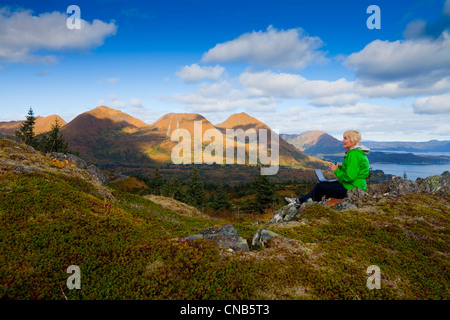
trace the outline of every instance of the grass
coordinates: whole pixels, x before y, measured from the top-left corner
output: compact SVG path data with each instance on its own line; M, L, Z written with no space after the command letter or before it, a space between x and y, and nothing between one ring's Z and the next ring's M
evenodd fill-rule
M407 196L373 204L372 210L335 211L321 206L307 207L299 221L265 227L291 240L273 238L262 248L251 247L250 252L230 252L204 240L199 240L189 243L176 240L178 237L197 233L205 229L229 223L225 216L211 217L186 211L185 207L171 206L170 199L158 199L159 204L141 196L111 189L115 201L98 191L99 186L86 179L79 169L66 164L60 167L51 165L52 160L33 153L27 155L27 165L37 164L34 171L26 172L14 170L14 166L23 161L16 144L3 143L0 158L0 295L0 299L206 299L210 300L297 299L449 299L449 238L448 199L423 194ZM251 244L252 237L262 225L244 217L231 220L239 234ZM371 265L378 265L381 271L381 290L369 290L366 285L368 276L366 270ZM69 290L65 283L70 275L66 271L70 265L78 265L81 271L81 290ZM109 213L105 206L108 202L112 205Z

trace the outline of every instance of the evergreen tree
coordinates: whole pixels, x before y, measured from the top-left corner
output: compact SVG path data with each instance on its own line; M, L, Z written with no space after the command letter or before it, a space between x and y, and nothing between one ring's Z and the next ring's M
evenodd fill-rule
M229 209L232 205L229 198L227 191L223 184L220 184L217 189L217 193L211 197L211 207L214 209Z
M254 206L255 210L259 213L263 213L266 208L270 207L273 201L275 192L275 184L265 175L261 175L261 167L259 167L259 174L256 175L253 181L253 188L256 195L256 201Z
M175 173L172 178L172 180L168 183L164 184L162 188L162 192L164 196L173 198L174 199L182 202L186 202L186 194L181 183L178 179L177 174Z
M36 145L36 141L35 136L34 129L36 118L33 111L31 107L30 108L28 114L25 121L20 124L19 128L15 133L16 137L18 138L25 143L31 146L35 147Z
M39 150L46 153L51 152L69 153L68 145L68 142L65 141L61 132L60 131L60 126L57 118L49 134L42 136L39 142Z
M200 174L197 167L195 166L194 166L192 171L192 175L190 181L188 181L187 188L187 198L188 204L193 205L191 206L199 207L203 206L203 205L205 201L205 191L203 183L200 178Z
M164 186L166 183L165 179L161 176L159 167L158 164L155 168L155 172L153 178L148 180L148 184L151 190L152 194L158 195L162 195L163 193Z

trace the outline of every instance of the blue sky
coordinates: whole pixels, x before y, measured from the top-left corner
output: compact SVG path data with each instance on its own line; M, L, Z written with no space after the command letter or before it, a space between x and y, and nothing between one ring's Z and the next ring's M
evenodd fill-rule
M47 116L55 113L69 121L82 112L104 105L121 110L150 124L168 112L199 112L214 124L223 121L232 114L244 111L283 133L299 133L310 130L325 131L340 139L346 129L359 129L366 140L395 141L450 140L450 0L408 0L304 1L300 0L252 1L173 0L143 1L6 1L0 0L0 121L22 120L31 105L36 115ZM70 30L65 22L74 14L66 12L70 4L80 7L81 28ZM366 13L369 5L377 5L380 10L380 29L368 29L367 22L375 12Z

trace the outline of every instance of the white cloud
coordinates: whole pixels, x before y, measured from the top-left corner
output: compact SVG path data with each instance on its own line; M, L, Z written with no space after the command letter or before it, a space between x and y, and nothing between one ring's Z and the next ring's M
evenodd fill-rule
M0 60L8 62L31 63L56 63L58 60L57 53L68 50L86 50L100 46L104 43L105 38L116 33L117 27L113 22L107 23L99 20L95 20L91 23L81 19L81 29L76 29L72 30L68 29L66 24L68 15L65 13L56 12L33 15L31 10L22 10L11 12L7 7L0 8Z
M135 109L139 109L144 108L142 103L140 99L136 98L132 98L131 100L130 98L129 104L131 107Z
M197 64L192 64L189 66L185 66L179 71L175 74L180 77L184 81L189 83L198 81L203 79L218 80L225 70L226 69L218 65L213 67L209 66L200 66Z
M450 34L445 32L437 39L418 39L401 41L399 40L393 42L377 40L370 43L361 51L352 54L345 60L345 65L354 70L356 75L359 79L371 82L380 82L403 81L405 86L411 86L420 87L424 83L435 82L446 76L450 76Z
M390 107L368 103L358 103L354 105L348 105L341 107L332 107L316 108L309 106L298 106L289 108L284 110L280 110L275 113L269 113L259 119L266 123L272 128L281 128L280 133L286 133L297 134L311 130L322 130L341 140L344 131L348 129L355 129L360 130L363 136L363 140L369 140L392 141L396 140L413 141L424 141L437 138L437 136L447 137L450 131L448 124L448 120L441 115L421 114L415 114L411 108L395 107Z
M110 100L109 106L112 108L117 109L123 109L126 105L126 103L118 96L114 94L110 94L109 98Z
M358 80L355 81L355 85L354 92L365 97L383 97L396 98L403 97L445 93L450 90L450 76L449 76L426 83L418 82L420 83L406 83L409 82L413 82L415 79L410 79L406 81L396 81L375 83Z
M274 99L269 97L259 97L255 98L250 96L244 91L234 88L232 84L226 81L222 81L210 84L208 83L201 83L196 89L195 93L181 94L175 94L170 97L175 101L184 104L188 109L194 112L212 112L231 111L240 108L261 108L273 110L274 108Z
M420 98L413 102L412 106L415 113L424 114L437 114L450 113L450 93L445 95L432 96Z
M351 92L353 90L354 84L343 78L335 81L317 80L309 80L297 74L281 73L276 73L269 71L262 72L245 72L240 75L239 81L247 90L251 95L260 96L275 96L283 98L308 98L315 99L317 105L322 105L326 104L327 100L331 103L336 103L343 104L351 101L355 102L359 97Z
M267 67L271 67L301 69L312 63L326 61L324 52L316 50L324 45L320 38L307 36L302 29L277 30L270 25L265 32L261 31L244 34L233 40L223 43L218 44L203 55L202 61L207 62L237 62L258 63Z

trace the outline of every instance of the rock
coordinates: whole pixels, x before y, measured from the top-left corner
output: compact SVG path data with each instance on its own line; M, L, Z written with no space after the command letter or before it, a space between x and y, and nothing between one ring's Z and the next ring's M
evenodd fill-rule
M427 193L434 194L441 196L447 196L450 192L450 172L446 170L443 174L435 176L428 177L425 179L418 178L416 181L417 187L418 185L419 192L423 192Z
M368 193L363 190L359 188L355 188L347 191L347 196L345 197L351 201L354 201L368 195Z
M258 246L260 245L264 247L264 243L271 238L276 237L280 237L285 238L280 235L272 231L265 229L262 228L258 229L253 238L252 243L253 246Z
M414 193L418 191L417 184L414 182L408 179L401 178L396 176L393 179L389 184L389 188L388 193L394 196L400 196L409 194Z
M95 166L86 162L82 159L72 154L69 154L53 152L51 153L47 153L46 156L55 158L60 161L64 161L66 160L70 163L74 164L81 169L85 169L89 173L100 181L104 186L108 185L109 181L108 176L101 170Z
M217 245L235 250L245 251L249 251L248 241L238 235L236 229L230 224L228 224L223 226L215 228L212 228L197 234L184 237L181 238L181 240L186 240L191 241L199 239L203 239L215 242Z
M26 166L19 165L14 167L14 171L18 173L32 173L37 171L36 169L28 166Z
M302 204L301 206L296 204L291 203L289 204L284 206L276 211L273 216L269 223L274 223L291 221L296 220L300 217L300 214L306 204Z
M352 210L357 209L357 206L350 201L349 199L345 198L335 206L335 210L339 211Z
M360 201L363 197L368 196L368 193L363 190L359 188L355 188L347 191L347 196L335 206L335 210L340 211L349 210L353 210L358 208L358 204L364 201Z
M384 183L374 190L379 194L384 194L394 196L399 196L416 193L422 193L435 194L440 196L444 196L450 194L450 172L447 171L440 175L431 176L424 179L418 178L415 182L410 180L399 177L394 177L392 181Z

